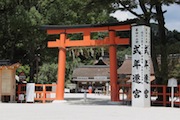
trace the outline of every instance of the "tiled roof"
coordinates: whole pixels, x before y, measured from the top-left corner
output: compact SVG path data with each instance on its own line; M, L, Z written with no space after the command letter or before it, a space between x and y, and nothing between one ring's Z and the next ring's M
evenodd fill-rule
M14 63L16 64L3 65L0 66L0 69L12 69L17 68L21 65L18 63Z
M74 81L109 81L110 77L110 69L108 65L91 65L87 66L84 66L77 68L73 71L73 76L72 74L73 80ZM122 74L131 75L131 73L132 69L131 71L132 62L131 58L129 58L125 60L121 66L117 71L117 72L119 75ZM151 75L154 75L154 71L152 61L151 62ZM106 79L101 79L104 78Z
M73 80L76 81L83 81L83 77L85 81L86 80L88 79L88 81L109 81L110 75L109 70L109 66L105 65L93 65L89 66L84 66L77 68L73 71Z
M132 63L132 59L128 58L130 59L126 59L118 70L118 72L117 70L118 74L122 74L131 75L132 70L131 69ZM154 75L154 71L152 61L150 63L151 68L150 66L150 68L151 72L150 70L151 75Z
M90 66L84 66L77 68L73 71L73 77L79 77L77 76L86 77L103 76L108 76L109 78L109 66L103 65L94 65Z

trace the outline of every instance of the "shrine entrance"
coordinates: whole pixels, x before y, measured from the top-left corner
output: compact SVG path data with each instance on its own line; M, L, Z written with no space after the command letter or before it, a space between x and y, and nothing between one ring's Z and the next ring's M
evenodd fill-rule
M60 35L60 38L55 41L49 41L48 43L48 47L50 48L55 47L59 48L58 65L58 75L56 93L56 100L64 100L64 94L65 74L66 54L66 48L73 47L86 47L105 46L109 46L110 67L110 76L111 96L111 101L115 102L119 101L119 94L118 83L117 78L118 80L117 71L117 65L116 46L119 45L129 45L130 43L130 39L128 38L122 38L118 36L116 36L116 32L119 31L127 31L131 30L131 24L136 23L136 19L130 20L123 22L107 24L86 25L62 26L54 25L46 25L41 28L46 30L48 35ZM93 40L91 37L91 33L93 33L94 32L108 32L109 36L103 39L97 40ZM71 40L67 38L68 33L69 34L78 34L76 33L80 33L84 36L82 40Z

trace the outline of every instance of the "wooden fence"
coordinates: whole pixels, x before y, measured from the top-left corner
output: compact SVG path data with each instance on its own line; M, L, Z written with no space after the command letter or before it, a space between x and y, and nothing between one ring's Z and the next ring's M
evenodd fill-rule
M151 85L151 105L157 105L170 106L171 104L171 89L165 85ZM131 84L125 84L123 85L119 85L120 92L119 93L121 97L120 96L120 101L124 101L126 102L131 101ZM174 93L174 105L180 107L180 84L179 86L175 88ZM158 99L159 98L161 99Z
M56 84L35 84L35 91L34 100L37 101L44 103L46 102L55 100L56 95L56 91L55 90ZM26 92L26 84L21 84L17 85L17 98L20 94L24 94L25 96ZM54 86L54 90L53 88Z
M170 100L171 93L171 89L165 85L151 85L151 104L154 105L161 105L165 106L170 105L171 101ZM37 101L44 103L46 102L55 100L56 94L55 90L56 84L35 84L35 95L34 100ZM119 93L121 97L120 96L120 101L130 102L131 100L131 84L126 84L122 85L119 85L120 92ZM175 101L174 103L175 105L180 107L180 84L176 89L175 87L174 94ZM18 85L17 86L17 96L19 96L19 94L26 94L26 84L20 84ZM161 98L162 99L157 99L157 98ZM54 86L54 91L53 89Z

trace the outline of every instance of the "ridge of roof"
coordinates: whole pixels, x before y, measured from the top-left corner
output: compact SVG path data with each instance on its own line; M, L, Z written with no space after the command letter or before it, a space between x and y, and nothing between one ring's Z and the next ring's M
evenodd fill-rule
M77 68L109 68L109 65L82 65L84 66L80 66Z
M22 64L18 63L13 63L15 64L4 65L0 65L0 69L4 69L8 68L12 69L10 68L17 68Z
M11 65L11 64L10 60L0 60L0 66L7 66Z

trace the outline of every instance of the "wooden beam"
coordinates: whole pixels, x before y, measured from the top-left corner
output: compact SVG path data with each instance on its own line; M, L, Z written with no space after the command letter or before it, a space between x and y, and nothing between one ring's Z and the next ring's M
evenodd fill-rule
M48 41L48 47L51 48L56 47L60 47L61 46L60 41L61 40L56 39L56 41Z
M75 33L84 33L85 31L92 32L103 32L111 30L118 31L126 31L131 29L131 25L118 25L120 26L115 26L101 27L97 27L83 28L70 28L64 29L66 28L62 29L49 29L47 30L47 34L51 35L55 34L68 33L66 34Z

